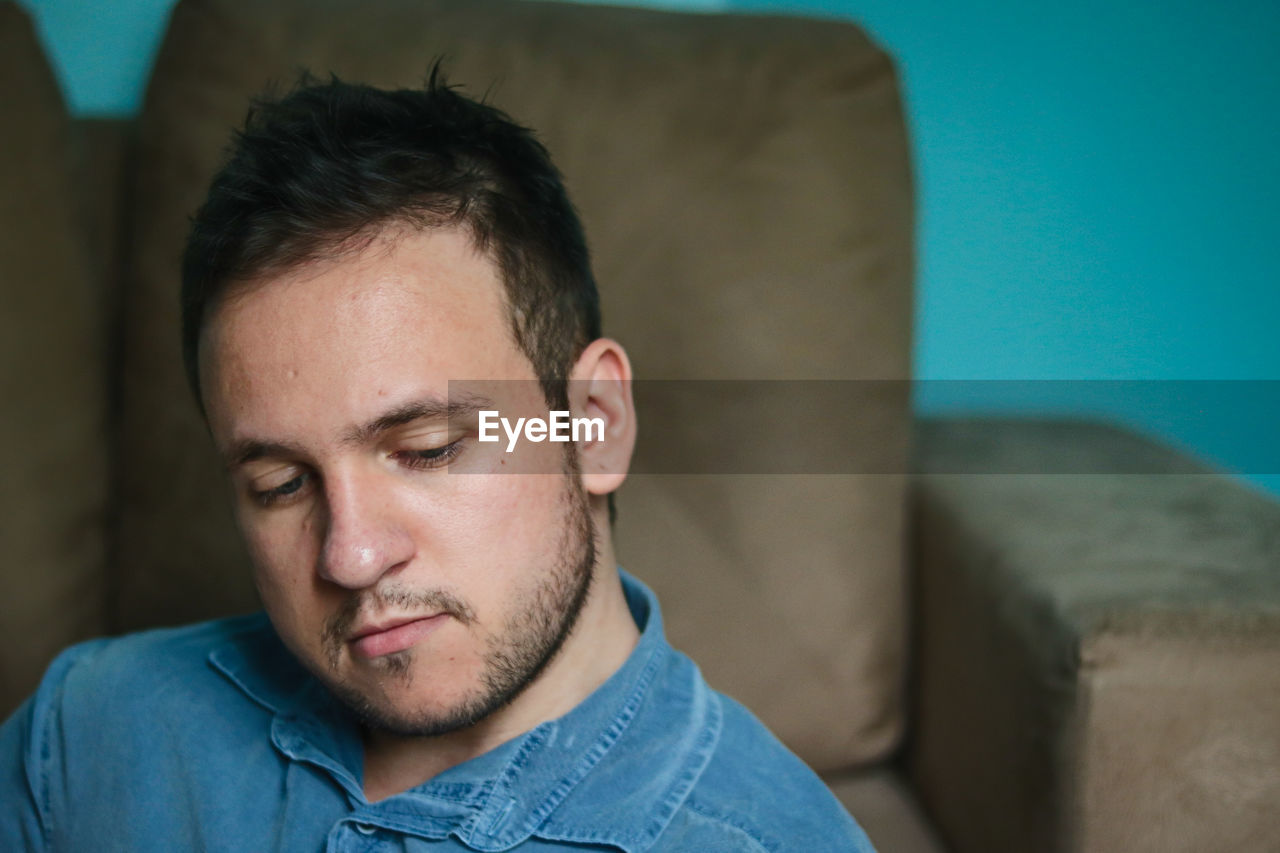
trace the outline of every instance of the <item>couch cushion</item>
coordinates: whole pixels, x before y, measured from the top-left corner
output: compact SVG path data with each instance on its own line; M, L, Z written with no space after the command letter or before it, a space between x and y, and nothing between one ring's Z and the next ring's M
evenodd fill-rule
M885 853L943 853L946 849L908 785L897 770L882 765L857 771L832 775L825 780L836 796L856 818L876 848Z
M630 348L639 376L669 379L811 379L906 378L908 370L911 273L911 197L903 123L891 64L857 28L832 22L693 15L531 2L353 2L184 0L175 12L144 110L124 386L119 624L132 627L252 606L249 580L202 427L184 389L177 348L176 270L187 224L248 97L270 81L289 82L299 67L381 85L418 86L435 56L446 56L450 78L539 130L567 177L592 242L608 331ZM628 485L620 496L619 553L624 564L655 587L668 609L672 639L701 661L711 681L749 704L802 755L821 768L874 760L893 747L899 733L904 624L901 477L702 477L646 477ZM897 426L864 437L883 447L884 471L902 471L907 421L905 396L868 420ZM680 442L680 424L663 424L670 442Z
M0 130L0 352L0 518L0 584L6 592L0 599L0 717L5 716L34 686L49 659L64 646L104 630L103 551L102 518L106 488L105 401L100 299L89 274L70 174L67 118L55 81L28 19L14 3L0 3L0 101L5 107Z

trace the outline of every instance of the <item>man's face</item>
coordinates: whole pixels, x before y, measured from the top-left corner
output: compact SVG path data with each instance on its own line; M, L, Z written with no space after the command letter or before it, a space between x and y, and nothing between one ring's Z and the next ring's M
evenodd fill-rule
M449 380L520 379L486 386L503 390L482 407L523 415L547 413L529 362L513 341L498 271L461 230L387 231L361 250L233 290L213 311L201 339L201 372L210 429L230 471L238 520L254 560L257 586L274 627L294 654L341 698L377 727L403 734L439 733L470 725L500 707L535 677L569 630L587 594L596 552L586 498L562 445L524 443L509 457L498 444L476 443L476 403L449 410ZM563 473L510 475L512 467Z

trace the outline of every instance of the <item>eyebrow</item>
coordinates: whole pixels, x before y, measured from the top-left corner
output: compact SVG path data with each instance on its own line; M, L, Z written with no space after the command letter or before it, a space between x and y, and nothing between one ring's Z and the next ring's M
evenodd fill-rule
M365 424L349 428L340 441L343 445L356 446L369 443L391 430L420 420L449 419L469 416L481 410L494 408L493 402L484 396L469 394L447 400L430 397L407 403L392 409ZM245 438L232 443L225 455L228 470L262 458L304 455L303 447L293 443Z
M364 425L351 429L343 436L342 443L346 445L359 445L369 443L386 432L416 421L469 416L484 408L493 408L493 403L489 399L474 395L465 395L447 400L432 397L408 403L393 409Z

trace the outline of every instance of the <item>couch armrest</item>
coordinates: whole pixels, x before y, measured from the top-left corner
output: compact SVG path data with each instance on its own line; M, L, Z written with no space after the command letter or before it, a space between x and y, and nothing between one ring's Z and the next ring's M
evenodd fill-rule
M925 805L957 851L1265 850L1280 832L1280 504L1162 447L1119 429L1088 423L997 420L939 420L919 424L913 501L916 625L909 769Z

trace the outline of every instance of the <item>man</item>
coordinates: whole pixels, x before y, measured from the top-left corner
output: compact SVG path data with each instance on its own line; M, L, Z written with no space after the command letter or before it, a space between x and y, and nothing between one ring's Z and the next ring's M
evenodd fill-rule
M581 227L546 150L498 111L462 97L433 76L425 91L382 92L339 82L306 83L282 99L257 104L193 224L183 266L184 357L192 385L227 473L266 614L83 644L55 660L37 693L0 730L4 798L0 849L115 850L866 850L870 843L819 780L737 703L708 689L693 663L665 643L658 603L643 584L617 570L610 537L610 496L625 478L636 430L627 357L620 344L601 336L598 301ZM542 441L530 429L505 441L483 441L486 412L516 423L566 410L600 425L597 434L576 442Z

